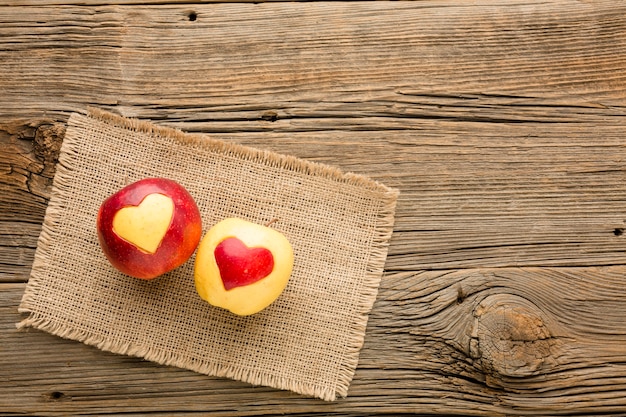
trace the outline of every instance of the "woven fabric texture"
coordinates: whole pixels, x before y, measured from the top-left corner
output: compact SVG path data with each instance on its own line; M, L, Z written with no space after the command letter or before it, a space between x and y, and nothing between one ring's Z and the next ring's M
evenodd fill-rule
M31 274L19 310L28 314L17 327L32 327L116 353L130 355L215 376L221 376L330 400L347 395L364 339L367 318L376 297L392 232L397 191L363 176L348 174L324 165L237 145L91 109L87 114L73 114L69 121ZM123 186L146 177L165 177L177 181L189 191L199 206L205 231L223 218L238 217L262 224L278 218L271 226L286 235L294 247L295 264L287 289L270 307L252 316L240 317L202 301L195 291L193 276L193 257L181 267L152 281L133 279L118 272L108 263L99 246L95 225L100 202Z

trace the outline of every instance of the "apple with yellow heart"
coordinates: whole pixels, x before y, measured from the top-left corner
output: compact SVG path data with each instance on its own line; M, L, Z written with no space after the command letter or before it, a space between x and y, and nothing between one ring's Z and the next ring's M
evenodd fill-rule
M112 265L125 274L142 279L153 279L178 267L187 261L194 252L202 236L202 222L198 208L193 198L186 189L176 182L165 178L145 178L123 188L104 200L97 215L97 231L99 240L104 253Z
M238 218L227 218L218 223L210 229L200 243L196 254L194 274L196 289L200 297L212 305L226 309L237 315L244 316L254 314L264 309L277 299L286 286L291 275L294 261L293 249L287 238L280 232L267 226L254 223Z

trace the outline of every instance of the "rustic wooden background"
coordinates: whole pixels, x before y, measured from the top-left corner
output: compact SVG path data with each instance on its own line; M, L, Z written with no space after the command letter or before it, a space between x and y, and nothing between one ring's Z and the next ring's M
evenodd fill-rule
M120 0L106 6L99 1L21 1L0 8L0 414L5 415L210 415L229 416L283 414L353 416L378 414L471 415L594 415L626 412L626 14L626 2L612 1L429 0L412 2L197 2ZM285 392L197 374L99 350L36 331L16 331L17 305L27 282L65 124L72 111L82 111L90 105L161 124L330 164L372 177L401 190L394 235L378 299L372 312L359 366L348 397L330 404Z

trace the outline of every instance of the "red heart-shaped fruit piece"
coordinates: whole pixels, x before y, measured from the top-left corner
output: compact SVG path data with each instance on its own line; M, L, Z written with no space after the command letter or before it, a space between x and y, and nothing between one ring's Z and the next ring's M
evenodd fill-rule
M221 278L225 289L229 290L236 287L248 285L258 281L271 273L274 267L274 259L270 250L262 247L256 247L250 248L243 243L240 239L233 237L228 237L218 244L214 251L215 260L219 269Z

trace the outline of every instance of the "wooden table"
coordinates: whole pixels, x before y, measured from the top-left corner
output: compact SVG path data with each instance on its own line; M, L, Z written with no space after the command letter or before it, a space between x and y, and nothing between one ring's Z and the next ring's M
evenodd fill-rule
M0 7L0 409L1 415L211 415L228 416L284 414L353 416L380 414L549 415L626 413L626 18L626 3L612 1L479 1L240 3L117 0L109 6L92 0L19 1ZM401 191L386 270L371 316L359 365L347 398L331 403L112 354L36 331L16 331L17 308L29 274L68 115L90 105L165 125L325 163L374 178Z

